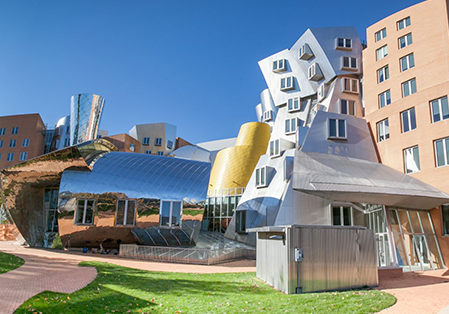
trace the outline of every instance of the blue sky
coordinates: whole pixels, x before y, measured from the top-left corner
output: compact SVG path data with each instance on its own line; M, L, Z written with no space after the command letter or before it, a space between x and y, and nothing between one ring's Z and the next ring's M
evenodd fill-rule
M421 1L389 0L367 1L343 0L339 1L221 0L143 0L120 1L112 0L42 1L0 0L0 116L39 112L47 125L53 126L59 118L69 114L70 95L87 92L99 94L106 99L101 128L113 134L127 133L134 124L165 122L178 125L178 135L194 143L236 136L241 124L256 120L254 107L260 102L259 94L266 86L257 61L291 46L307 28L354 25L363 41L366 27L391 14Z

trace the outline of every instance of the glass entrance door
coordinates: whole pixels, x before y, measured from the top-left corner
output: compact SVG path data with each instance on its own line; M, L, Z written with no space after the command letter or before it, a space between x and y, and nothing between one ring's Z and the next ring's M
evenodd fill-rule
M386 267L395 265L391 252L386 216L384 206L378 205L367 205L365 209L368 213L367 214L367 227L375 232L377 252L378 262L378 267Z

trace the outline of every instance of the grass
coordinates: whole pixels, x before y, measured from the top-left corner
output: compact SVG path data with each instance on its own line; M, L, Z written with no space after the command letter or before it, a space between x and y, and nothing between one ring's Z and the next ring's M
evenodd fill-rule
M191 313L195 314L212 313L363 313L370 313L377 312L394 304L396 299L391 295L377 290L354 290L344 292L316 293L297 295L286 295L275 290L256 278L254 273L218 274L194 274L150 272L128 268L100 262L82 262L80 266L93 266L97 268L98 276L93 282L83 289L69 295L60 293L44 292L30 299L21 306L15 313L43 313L47 314L58 313L90 313Z
M17 268L23 265L25 262L22 258L9 254L1 252L0 253L0 274L8 272Z

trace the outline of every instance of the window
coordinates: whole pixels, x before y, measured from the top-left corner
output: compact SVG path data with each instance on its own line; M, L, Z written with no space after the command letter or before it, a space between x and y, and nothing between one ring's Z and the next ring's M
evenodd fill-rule
M413 53L410 54L404 57L400 58L400 64L401 72L405 71L415 66L414 57Z
M378 61L382 59L388 55L388 49L387 45L385 45L380 48L376 50L376 60Z
M416 129L416 122L415 111L414 107L410 109L402 112L401 112L402 132L403 133L409 132L410 131Z
M306 60L308 60L312 58L313 57L313 53L311 49L308 44L304 44L299 50L299 59Z
M352 211L352 207L348 206L332 206L332 224L338 226L351 226L353 225L352 221L353 221L352 217L353 215Z
M314 62L308 69L308 79L311 80L318 81L322 79L324 77L322 72L318 64L318 63Z
M135 145L131 143L130 144L129 150L133 152L135 151Z
M161 200L160 213L160 226L163 227L170 227L168 228L176 227L180 227L181 225L182 202L180 201L171 201L163 200L162 202Z
M270 141L270 157L275 157L280 156L280 140L278 139L276 140Z
M386 29L387 28L384 28L379 31L375 33L375 40L376 42L381 40L385 38L387 36Z
M405 172L406 174L411 173L419 172L420 170L419 151L418 146L415 146L410 148L404 149L404 158Z
M151 150L147 150L146 149L145 154L150 154L148 155L152 154L152 151Z
M16 147L16 143L17 143L16 139L12 139L14 140L10 140L9 145L10 148L12 148Z
M150 145L150 137L144 137L143 140L142 144L148 146L146 145Z
M66 147L70 146L70 138L65 138L64 141L64 147Z
M359 80L357 79L347 78L343 78L342 80L343 88L342 88L344 92L356 93L357 95L359 92Z
M157 154L159 156L164 156L164 152L162 151L158 151Z
M155 146L162 146L162 138L156 138L155 141Z
M447 138L446 138L434 141L435 150L436 164L437 167L445 166L449 165L449 137Z
M92 225L94 220L94 200L90 199L78 199L77 202L77 211L76 215L75 224L88 224Z
M286 69L286 60L284 59L279 59L281 60L277 60L273 61L273 72L278 72L285 71Z
M67 126L66 130L66 134L69 135L70 133L70 126Z
M295 132L296 131L297 123L297 118L294 118L290 119L286 119L285 122L285 133L287 134L291 134Z
M22 147L29 147L30 140L28 139L23 139L22 142Z
M0 128L0 136L4 136L6 132L6 128Z
M342 69L351 70L357 70L358 68L357 62L357 58L353 57L347 57L343 56L342 59Z
M238 211L236 211L236 232L239 233L246 233L246 211L240 210Z
M412 34L410 33L408 34L403 36L398 39L399 49L405 48L407 46L411 44L412 44Z
M385 140L389 139L390 135L389 134L389 123L388 118L377 123L378 142L381 142Z
M7 161L13 161L14 157L14 153L8 153L7 156Z
M287 108L288 112L296 111L300 109L300 101L299 97L294 97L296 98L292 98L288 99L287 104Z
M380 94L379 95L379 108L382 108L390 104L391 103L390 90L388 90Z
M336 49L352 50L352 39L344 38L337 38L336 41Z
M291 76L287 77L281 78L280 83L280 88L282 91L289 90L293 89L294 87L294 80L293 76Z
M378 83L380 83L388 79L389 77L389 67L387 64L386 66L381 68L382 69L377 70L377 73Z
M168 149L172 149L173 145L173 141L169 140L167 142L167 147Z
M346 120L342 119L328 119L328 134L329 134L328 138L333 139L346 139Z
M273 119L273 110L267 110L269 111L265 111L263 114L263 121L269 121Z
M442 205L442 212L443 230L443 235L449 235L449 206L447 203L446 205Z
M26 161L27 159L27 152L21 152L19 157L19 161Z
M410 80L403 83L402 84L402 91L403 97L406 97L412 94L416 93L417 89L416 84L416 79L414 78Z
M355 101L351 100L348 100L340 99L340 113L342 114L346 114L354 116L356 115L356 110Z
M318 87L317 93L317 97L319 101L323 99L324 97L325 99L325 85L324 83L322 84Z
M133 226L135 223L135 219L136 201L132 200L118 200L117 203L116 216L115 220L117 225L129 226Z
M411 22L410 17L406 17L408 18L405 18L397 22L397 29L400 30L401 30L411 25Z
M13 127L11 133L13 135L17 135L19 131L19 127Z
M0 148L3 148L4 142L3 140L0 140Z
M257 169L256 170L256 187L266 187L267 185L267 171L266 167L262 167Z
M431 101L430 103L432 114L432 122L435 123L449 118L449 109L447 96Z

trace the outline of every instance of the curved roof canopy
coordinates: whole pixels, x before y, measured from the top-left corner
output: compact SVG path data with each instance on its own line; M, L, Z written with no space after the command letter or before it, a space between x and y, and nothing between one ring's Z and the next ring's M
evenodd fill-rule
M113 193L123 193L129 198L142 198L176 200L184 200L190 202L196 202L206 199L209 176L211 167L210 163L167 157L134 153L116 152L111 152L98 159L90 172L69 170L64 171L60 186L60 194L69 195L76 193L90 193L94 194Z

